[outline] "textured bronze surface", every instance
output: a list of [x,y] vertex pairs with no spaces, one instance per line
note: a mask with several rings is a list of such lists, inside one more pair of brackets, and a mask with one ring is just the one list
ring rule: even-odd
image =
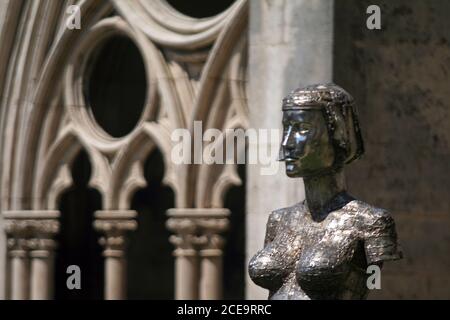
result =
[[293,206],[273,211],[268,219],[264,248],[253,257],[249,264],[249,274],[253,281],[258,285],[269,290],[269,299],[364,299],[368,294],[366,269],[368,265],[375,264],[381,266],[384,261],[400,259],[401,253],[398,247],[394,221],[386,210],[377,208],[355,199],[346,192],[345,181],[342,169],[344,165],[360,157],[364,151],[363,144],[353,99],[345,90],[334,84],[318,84],[295,90],[283,100],[283,126],[284,132],[280,152],[280,160],[286,162],[286,172],[289,177],[303,177],[305,185],[305,200]]

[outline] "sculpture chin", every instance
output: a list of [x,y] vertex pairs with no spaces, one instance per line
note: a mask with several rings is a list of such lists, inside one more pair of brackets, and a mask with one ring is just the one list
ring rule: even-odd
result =
[[286,168],[286,175],[291,178],[307,178],[320,176],[326,174],[332,173],[332,167],[326,167],[319,170],[308,170],[302,169],[301,165],[298,162],[299,160],[294,161],[287,161],[285,162]]
[[296,171],[291,171],[287,169],[286,170],[286,175],[291,178],[298,178],[302,176]]
[[295,178],[302,177],[304,173],[299,167],[299,164],[296,162],[299,160],[294,160],[296,161],[287,161],[285,162],[286,168],[286,175],[291,178]]

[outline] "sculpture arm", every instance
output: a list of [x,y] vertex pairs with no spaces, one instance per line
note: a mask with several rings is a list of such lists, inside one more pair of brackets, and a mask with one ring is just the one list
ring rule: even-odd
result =
[[367,227],[364,233],[364,247],[368,264],[376,264],[381,267],[383,261],[397,260],[402,258],[402,253],[397,242],[397,235],[394,221],[388,212],[381,209],[374,209],[374,211],[370,214],[368,224],[366,224]]

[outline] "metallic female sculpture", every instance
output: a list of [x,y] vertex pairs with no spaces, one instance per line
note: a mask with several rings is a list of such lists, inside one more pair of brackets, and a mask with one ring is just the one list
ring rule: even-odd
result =
[[383,261],[401,259],[401,253],[397,246],[397,240],[394,221],[385,210],[374,207],[355,199],[346,192],[343,170],[343,166],[363,155],[364,149],[353,98],[345,90],[334,84],[318,84],[295,90],[283,100],[283,125],[284,131],[279,160],[286,162],[286,172],[289,177],[303,177],[305,186],[306,200],[290,207],[273,211],[268,219],[264,248],[251,259],[249,266],[249,275],[256,284],[269,290],[269,299],[364,299],[368,295],[366,267],[375,264],[381,267]]

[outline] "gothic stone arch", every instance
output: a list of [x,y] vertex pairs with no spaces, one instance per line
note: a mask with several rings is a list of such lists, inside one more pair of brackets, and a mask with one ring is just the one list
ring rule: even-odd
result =
[[[142,167],[146,157],[156,147],[163,153],[166,169],[164,182],[174,190],[176,207],[169,212],[168,227],[176,233],[170,240],[176,245],[176,298],[220,298],[221,233],[227,226],[227,210],[222,208],[223,194],[229,185],[241,183],[233,166],[175,165],[170,158],[172,146],[171,133],[175,128],[185,128],[192,132],[194,121],[202,121],[205,128],[246,128],[248,124],[245,89],[247,6],[247,0],[237,0],[227,9],[214,17],[198,19],[188,17],[178,12],[164,1],[120,0],[103,1],[81,0],[74,2],[80,9],[81,29],[68,30],[66,9],[75,1],[67,0],[32,1],[12,0],[1,3],[5,13],[0,26],[1,154],[1,212],[7,237],[8,262],[5,279],[12,279],[4,289],[7,297],[14,299],[51,299],[50,272],[51,257],[54,246],[53,235],[58,232],[58,198],[72,184],[69,168],[80,148],[88,153],[92,166],[90,185],[101,193],[103,209],[96,214],[95,226],[104,236],[106,277],[105,297],[111,299],[124,298],[123,282],[120,273],[125,232],[136,228],[135,213],[129,209],[132,194],[145,183]],[[105,133],[93,118],[82,92],[86,63],[92,53],[114,34],[126,37],[136,45],[143,59],[148,85],[147,99],[137,126],[128,134],[118,139]]]

